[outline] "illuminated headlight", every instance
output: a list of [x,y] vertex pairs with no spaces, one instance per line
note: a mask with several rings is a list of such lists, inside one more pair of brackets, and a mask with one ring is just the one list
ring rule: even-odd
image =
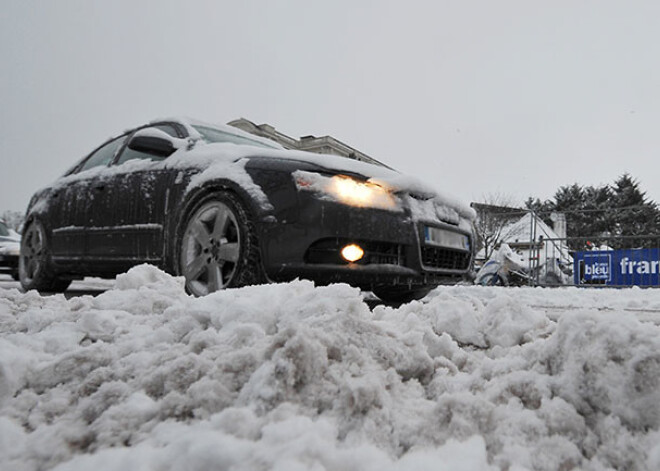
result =
[[302,171],[296,171],[293,175],[298,190],[312,191],[334,200],[351,206],[395,210],[400,209],[395,196],[390,190],[376,183],[358,180],[344,175],[338,175],[330,177],[315,173]]

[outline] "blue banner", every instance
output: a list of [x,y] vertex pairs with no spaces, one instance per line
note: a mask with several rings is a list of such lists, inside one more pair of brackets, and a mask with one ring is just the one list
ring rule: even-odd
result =
[[649,249],[630,249],[603,251],[590,251],[576,252],[574,256],[574,280],[576,285],[640,286],[660,286],[660,249],[656,248]]

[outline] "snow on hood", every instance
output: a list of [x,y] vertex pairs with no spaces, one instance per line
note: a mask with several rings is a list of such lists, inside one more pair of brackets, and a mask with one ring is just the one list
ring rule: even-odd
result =
[[0,290],[0,469],[114,470],[303,469],[347,470],[656,469],[660,466],[660,326],[640,320],[633,312],[649,315],[659,324],[660,296],[656,290],[604,290],[454,287],[438,288],[427,299],[397,308],[378,306],[371,312],[358,290],[343,284],[317,288],[305,281],[221,291],[200,299],[185,295],[182,281],[144,264],[117,278],[114,289],[95,297],[39,296],[35,291]]
[[332,155],[311,153],[303,151],[279,149],[268,149],[228,143],[198,143],[191,151],[180,150],[167,159],[167,165],[177,166],[196,165],[207,168],[217,165],[221,167],[228,163],[252,157],[270,157],[311,163],[333,172],[342,172],[361,175],[372,181],[395,191],[407,192],[424,198],[434,202],[436,206],[443,206],[458,213],[460,217],[473,220],[476,214],[472,208],[456,199],[449,197],[438,192],[431,186],[414,177],[405,175],[387,168],[348,158]]
[[[477,216],[472,208],[459,200],[438,192],[437,188],[414,177],[404,175],[394,170],[349,158],[333,155],[286,149],[274,141],[248,133],[232,126],[207,123],[186,117],[160,119],[153,122],[176,121],[185,126],[190,136],[198,140],[198,145],[193,151],[186,154],[186,159],[190,158],[210,164],[213,158],[236,160],[257,155],[261,156],[303,161],[312,163],[335,172],[348,172],[362,175],[374,182],[385,186],[395,191],[404,191],[423,196],[430,199],[436,199],[436,202],[454,209],[463,217],[472,220]],[[259,142],[274,149],[221,143],[206,144],[199,141],[201,137],[193,125],[200,125],[219,129],[225,132]]]

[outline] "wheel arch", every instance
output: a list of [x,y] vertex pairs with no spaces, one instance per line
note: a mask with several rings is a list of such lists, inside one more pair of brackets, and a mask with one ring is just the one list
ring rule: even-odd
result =
[[211,195],[224,192],[231,193],[237,197],[251,217],[259,235],[261,231],[259,222],[272,214],[272,209],[262,207],[249,192],[238,183],[228,179],[220,179],[211,181],[193,189],[187,193],[177,208],[175,216],[170,223],[168,228],[169,234],[166,250],[167,256],[167,264],[170,271],[175,274],[179,274],[178,248],[182,239],[186,221],[195,207],[203,200]]

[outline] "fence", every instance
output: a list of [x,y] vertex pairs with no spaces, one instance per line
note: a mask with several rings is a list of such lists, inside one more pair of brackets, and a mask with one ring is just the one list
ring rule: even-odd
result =
[[[660,235],[642,236],[574,237],[545,239],[534,244],[535,249],[529,260],[530,284],[540,286],[558,286],[573,285],[587,287],[623,287],[627,286],[660,287]],[[557,247],[566,247],[565,251],[557,250]]]
[[[601,230],[594,236],[571,236],[569,232],[577,227],[582,231],[589,228],[588,220],[594,216],[595,211],[572,211],[562,214],[546,214],[479,205],[477,227],[482,242],[481,259],[489,259],[488,246],[484,249],[484,240],[492,249],[505,242],[522,257],[526,264],[527,284],[534,286],[545,286],[622,287],[627,286],[660,287],[660,234],[639,234],[641,224],[634,229],[639,233],[626,235],[620,224],[617,209],[606,212],[610,228],[619,233],[615,235],[599,222],[593,226]],[[632,208],[622,208],[628,215]]]

